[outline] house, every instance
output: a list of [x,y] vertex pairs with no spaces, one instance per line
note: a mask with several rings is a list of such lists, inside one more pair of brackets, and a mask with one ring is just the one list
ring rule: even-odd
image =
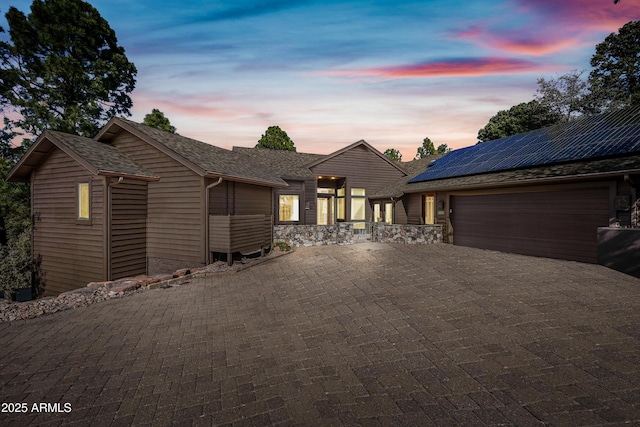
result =
[[272,243],[272,189],[288,185],[282,179],[237,153],[120,118],[114,118],[108,122],[94,139],[47,131],[33,145],[7,176],[9,181],[30,181],[32,189],[32,212],[34,219],[34,253],[42,257],[41,266],[45,275],[46,293],[54,295],[96,281],[112,280],[124,277],[173,271],[178,268],[206,265],[213,254],[264,249]]
[[448,242],[459,245],[509,252],[593,263],[597,262],[597,229],[617,221],[623,226],[638,226],[638,201],[637,186],[640,181],[640,106],[598,115],[456,150],[437,160],[409,179],[403,179],[373,195],[373,199],[391,197],[403,201],[408,224],[440,224],[446,227],[445,235]]
[[233,254],[263,251],[272,244],[273,224],[331,224],[342,221],[354,221],[363,228],[374,212],[366,197],[406,175],[402,167],[388,159],[363,140],[328,155],[321,155],[270,150],[237,148],[228,150],[121,118],[112,118],[93,139],[49,131],[43,133],[8,175],[8,181],[30,182],[32,190],[32,212],[34,220],[33,254],[41,256],[47,294],[54,295],[97,281],[103,281],[138,275],[172,272],[180,268],[203,266],[217,258],[232,259]]
[[[402,165],[389,159],[365,141],[361,140],[328,155],[322,155],[273,150],[234,147],[234,151],[244,154],[264,163],[265,169],[269,168],[287,183],[287,187],[275,189],[274,198],[274,223],[278,225],[288,224],[297,225],[331,225],[341,222],[353,222],[361,228],[375,216],[379,218],[385,217],[393,223],[394,213],[392,209],[370,203],[369,196],[407,175]],[[395,220],[404,221],[403,216]]]

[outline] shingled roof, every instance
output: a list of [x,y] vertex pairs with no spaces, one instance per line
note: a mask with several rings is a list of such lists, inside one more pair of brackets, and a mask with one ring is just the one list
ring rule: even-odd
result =
[[402,162],[401,165],[407,174],[408,175],[382,189],[369,197],[372,199],[381,199],[396,198],[400,197],[404,194],[408,181],[419,173],[421,173],[431,165],[436,160],[442,157],[445,154],[436,154],[417,159],[407,162]]
[[323,155],[295,152],[284,150],[278,150],[259,148],[233,147],[233,151],[249,157],[260,163],[265,167],[269,169],[282,178],[296,180],[315,179],[315,174],[306,166],[326,156]]
[[55,148],[60,149],[84,167],[91,173],[95,175],[120,176],[129,177],[146,180],[159,180],[158,176],[135,162],[120,151],[113,147],[85,137],[54,131],[45,131],[10,172],[6,179],[10,181],[28,181],[31,173],[51,152]]
[[116,133],[113,128],[124,129],[134,134],[183,164],[202,176],[222,177],[233,180],[278,187],[288,186],[276,173],[251,157],[177,134],[164,131],[125,119],[119,118],[114,118],[106,125],[96,137],[97,140],[108,142],[111,137]]

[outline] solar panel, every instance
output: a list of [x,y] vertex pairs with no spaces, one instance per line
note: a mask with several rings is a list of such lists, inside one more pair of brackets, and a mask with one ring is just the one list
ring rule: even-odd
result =
[[570,122],[528,132],[455,150],[433,162],[429,168],[409,181],[410,183],[524,168],[613,156],[631,153],[640,153],[640,106],[636,106],[580,119]]

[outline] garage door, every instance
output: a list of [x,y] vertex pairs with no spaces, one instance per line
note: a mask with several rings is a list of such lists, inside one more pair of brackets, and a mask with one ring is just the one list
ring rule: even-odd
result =
[[451,202],[452,211],[451,218],[453,229],[453,243],[459,245],[529,255],[596,263],[597,227],[608,225],[609,215],[609,187],[601,187],[576,190],[524,193],[465,196],[453,196]]

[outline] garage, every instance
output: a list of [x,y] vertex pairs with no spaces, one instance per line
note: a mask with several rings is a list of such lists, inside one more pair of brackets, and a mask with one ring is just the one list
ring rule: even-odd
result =
[[453,230],[453,243],[457,245],[537,256],[593,263],[597,263],[597,228],[609,225],[610,186],[606,184],[594,187],[592,183],[589,187],[577,187],[572,189],[495,194],[469,195],[452,195],[450,202],[450,219]]

